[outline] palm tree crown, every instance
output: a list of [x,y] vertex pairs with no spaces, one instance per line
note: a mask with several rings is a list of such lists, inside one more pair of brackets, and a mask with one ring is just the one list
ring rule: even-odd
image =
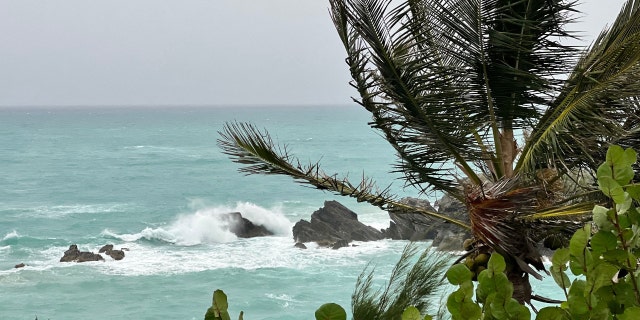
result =
[[589,214],[593,204],[588,196],[594,189],[592,176],[603,159],[607,144],[637,146],[640,127],[638,94],[640,90],[640,1],[628,0],[615,21],[586,50],[565,45],[560,40],[574,35],[564,30],[575,15],[575,1],[548,0],[409,0],[400,2],[389,0],[330,0],[330,14],[347,54],[346,61],[359,96],[355,101],[372,114],[371,126],[381,131],[398,155],[397,170],[404,173],[406,183],[426,193],[435,191],[447,193],[467,205],[471,225],[400,203],[386,190],[379,190],[368,178],[355,185],[346,179],[324,173],[317,164],[302,165],[285,150],[273,143],[267,134],[248,124],[230,123],[225,126],[219,144],[232,160],[247,165],[242,170],[249,173],[290,175],[300,182],[368,202],[385,209],[395,208],[435,216],[471,229],[478,247],[488,247],[510,258],[516,271],[540,277],[537,271],[544,269],[534,243],[550,232],[571,229],[574,224],[567,216]]

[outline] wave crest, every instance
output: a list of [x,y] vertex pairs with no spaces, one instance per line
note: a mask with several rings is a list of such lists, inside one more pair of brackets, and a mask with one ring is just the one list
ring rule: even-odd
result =
[[102,231],[103,235],[127,242],[133,242],[141,240],[158,241],[186,246],[191,246],[206,243],[224,243],[236,240],[237,236],[229,230],[232,221],[225,216],[230,212],[240,212],[243,217],[251,221],[256,225],[260,225],[277,235],[291,235],[292,223],[277,209],[267,209],[251,203],[241,202],[234,207],[218,206],[199,209],[192,213],[178,216],[175,221],[166,227],[152,228],[147,227],[139,233],[131,234],[118,234],[108,230]]

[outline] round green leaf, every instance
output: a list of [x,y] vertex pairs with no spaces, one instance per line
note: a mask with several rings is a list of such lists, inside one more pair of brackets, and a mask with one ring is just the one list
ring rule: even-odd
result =
[[607,231],[603,231],[601,230],[596,233],[592,238],[590,243],[595,256],[599,256],[603,253],[610,250],[616,249],[617,245],[617,240],[616,236],[612,233]]
[[618,316],[618,319],[623,320],[635,320],[640,319],[640,307],[635,306],[633,307],[626,308],[623,314]]
[[567,320],[569,319],[567,314],[566,311],[559,307],[545,307],[539,311],[535,319],[536,320]]
[[413,306],[410,306],[406,308],[402,314],[402,320],[423,320],[421,316],[420,312],[417,308]]
[[346,312],[340,305],[333,303],[326,303],[319,308],[315,313],[316,320],[346,320],[347,318]]
[[473,273],[463,264],[456,264],[449,269],[446,274],[447,278],[451,284],[455,285],[459,285],[466,281],[470,281],[473,277]]

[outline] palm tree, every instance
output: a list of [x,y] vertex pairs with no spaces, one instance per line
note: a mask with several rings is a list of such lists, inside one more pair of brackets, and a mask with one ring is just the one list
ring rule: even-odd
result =
[[235,162],[245,165],[241,170],[246,173],[289,175],[300,182],[388,209],[416,212],[443,219],[470,230],[475,240],[474,250],[495,251],[507,257],[511,267],[509,274],[520,302],[528,302],[531,296],[528,274],[540,279],[544,266],[534,244],[547,234],[576,229],[575,216],[588,216],[593,206],[594,174],[608,145],[637,146],[640,135],[640,1],[628,0],[615,22],[586,49],[564,45],[559,39],[575,36],[564,30],[575,14],[575,1],[548,0],[409,0],[402,2],[387,0],[330,0],[330,13],[347,55],[346,61],[359,96],[355,101],[372,114],[371,126],[381,132],[398,154],[397,169],[404,173],[405,182],[426,194],[444,192],[467,205],[470,224],[402,203],[386,189],[379,190],[369,178],[356,183],[322,171],[318,164],[303,165],[284,148],[274,143],[266,132],[245,123],[228,123],[221,133],[220,146]]

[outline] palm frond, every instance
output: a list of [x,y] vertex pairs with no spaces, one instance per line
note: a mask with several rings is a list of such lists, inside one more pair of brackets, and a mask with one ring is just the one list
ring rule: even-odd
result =
[[583,167],[594,171],[603,160],[601,150],[606,150],[607,144],[623,142],[637,142],[639,128],[638,123],[639,106],[637,99],[640,86],[640,1],[629,0],[623,8],[614,24],[602,33],[591,47],[584,53],[567,81],[562,92],[536,125],[517,165],[518,170],[530,171],[543,167],[550,167],[562,169],[566,172]]
[[[450,69],[455,67],[440,60],[444,55],[428,55],[420,48],[425,42],[415,38],[416,34],[428,35],[421,32],[404,32],[404,25],[413,30],[424,28],[421,20],[405,18],[407,4],[388,10],[389,1],[363,0],[332,0],[331,4],[334,22],[342,39],[348,54],[347,62],[350,67],[354,85],[360,93],[359,103],[372,113],[373,119],[372,126],[381,130],[399,155],[398,170],[405,173],[408,183],[422,189],[437,189],[456,194],[458,182],[454,177],[455,168],[451,164],[452,159],[462,166],[471,179],[479,183],[479,179],[471,169],[467,161],[481,155],[473,145],[473,136],[458,119],[465,118],[463,111],[444,107],[461,103],[449,88],[452,82]],[[421,59],[415,59],[415,55],[424,55]]]
[[399,260],[395,266],[387,283],[383,290],[374,290],[373,283],[375,269],[365,269],[356,282],[356,287],[352,296],[353,320],[378,320],[397,319],[407,306],[416,306],[422,313],[426,313],[435,307],[436,303],[432,300],[445,283],[443,275],[450,263],[444,254],[436,252],[429,247],[413,262],[418,249],[414,244],[409,244],[404,249]]
[[422,214],[448,221],[468,230],[469,226],[466,223],[426,209],[412,206],[400,202],[389,192],[389,188],[381,189],[370,179],[365,177],[357,184],[353,184],[346,178],[340,178],[336,175],[327,175],[320,167],[318,163],[312,163],[308,165],[302,165],[299,160],[290,155],[286,147],[277,146],[267,132],[262,132],[249,123],[226,123],[223,130],[219,133],[221,137],[217,142],[224,153],[230,156],[231,160],[237,163],[246,165],[238,170],[247,174],[273,174],[290,176],[300,183],[312,186],[318,189],[329,191],[344,196],[352,197],[361,202],[366,202],[385,210],[393,209],[397,213],[407,212]]

